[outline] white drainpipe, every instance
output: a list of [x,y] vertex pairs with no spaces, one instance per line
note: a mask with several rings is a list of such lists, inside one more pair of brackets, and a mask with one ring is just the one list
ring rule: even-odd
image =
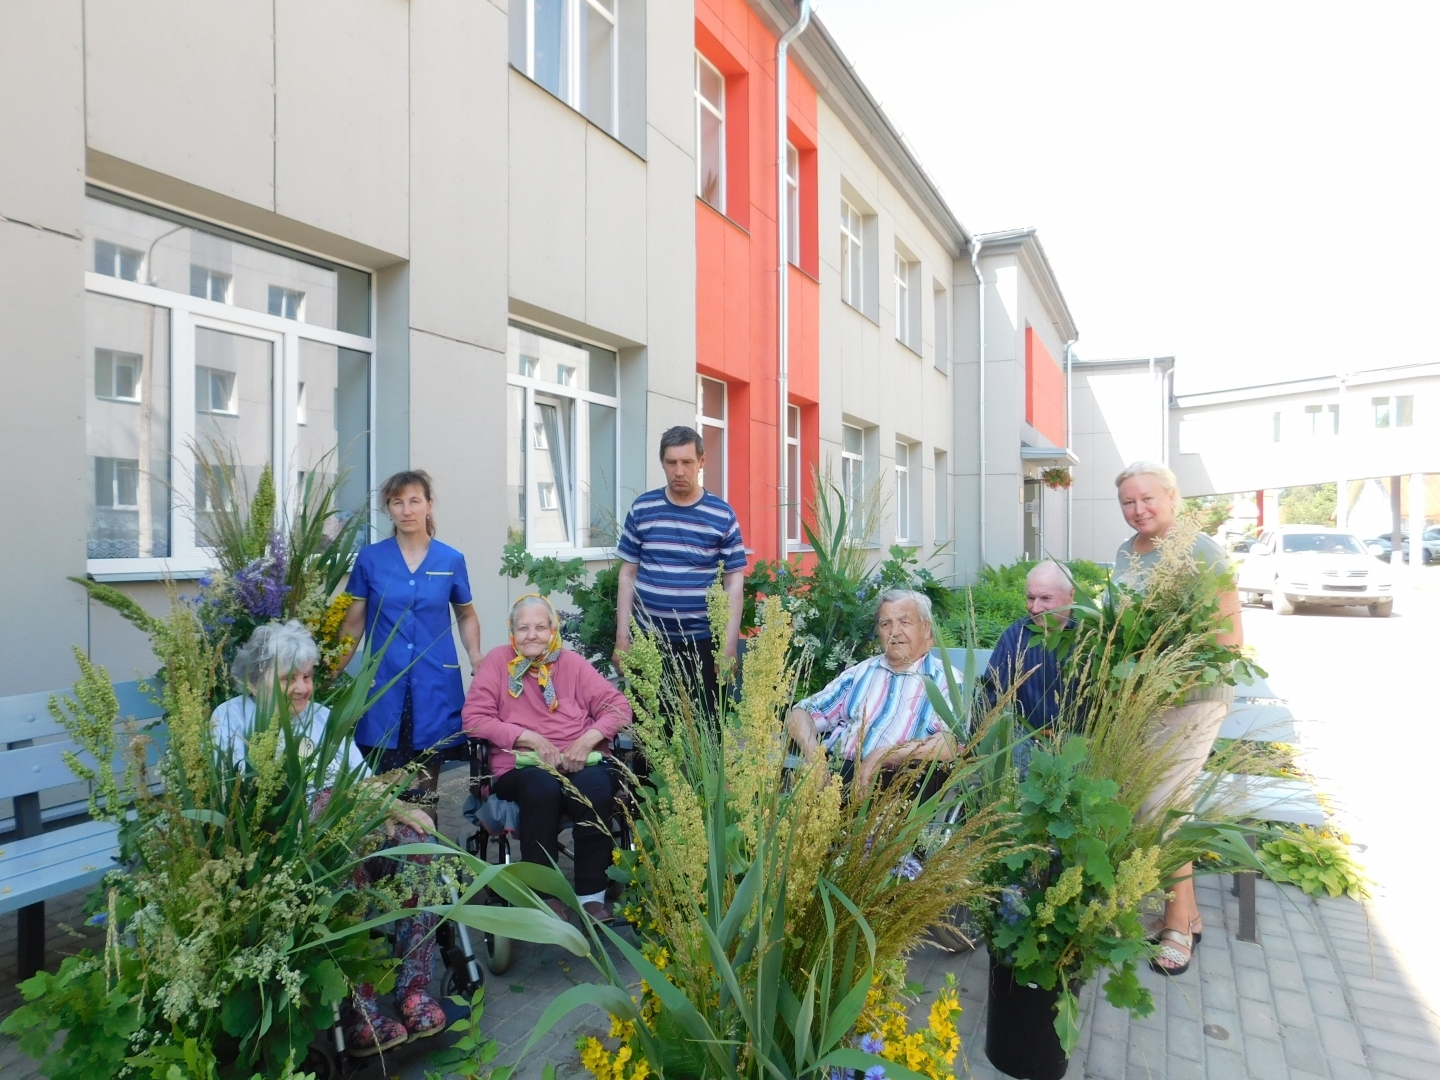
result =
[[778,471],[777,508],[778,538],[777,559],[784,561],[787,552],[789,495],[787,471],[788,380],[789,343],[788,338],[788,261],[786,249],[789,231],[786,176],[787,172],[787,118],[788,51],[790,44],[807,28],[812,12],[812,0],[801,0],[797,22],[781,35],[776,45],[777,203],[777,266],[778,446]]
[[[1078,338],[1071,338],[1064,347],[1065,403],[1065,448],[1073,453],[1072,384],[1073,347]],[[1071,485],[1066,488],[1067,515],[1066,544],[1066,560],[1073,560],[1073,475]]]
[[986,382],[985,285],[978,261],[983,241],[976,237],[971,238],[971,266],[976,278],[978,303],[978,365],[979,377],[978,398],[979,452],[978,475],[979,515],[978,569],[986,566],[986,479],[987,465],[986,442]]

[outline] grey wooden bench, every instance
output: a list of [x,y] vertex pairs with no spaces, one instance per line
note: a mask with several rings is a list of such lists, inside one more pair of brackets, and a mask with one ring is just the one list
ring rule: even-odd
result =
[[[31,977],[43,966],[45,934],[44,901],[97,883],[115,864],[117,826],[88,818],[88,794],[63,759],[64,751],[77,749],[48,711],[50,696],[69,698],[70,689],[0,698],[0,799],[11,799],[13,828],[0,835],[0,914],[18,912],[17,961],[19,979]],[[114,684],[122,718],[142,723],[160,718],[161,712],[136,682]],[[93,760],[82,752],[82,760],[93,766]]]
[[[1196,781],[1202,793],[1199,810],[1208,804],[1234,818],[1324,827],[1327,816],[1312,786],[1305,780],[1238,774],[1205,774]],[[1234,702],[1217,737],[1258,742],[1298,742],[1294,714],[1263,677],[1251,682],[1237,684]],[[1239,903],[1238,940],[1254,943],[1258,940],[1254,872],[1236,872],[1232,891]]]

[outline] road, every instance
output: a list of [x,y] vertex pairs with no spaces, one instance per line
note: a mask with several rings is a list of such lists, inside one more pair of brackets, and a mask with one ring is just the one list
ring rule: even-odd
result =
[[1370,618],[1363,608],[1301,608],[1295,616],[1277,617],[1268,607],[1246,606],[1243,617],[1246,641],[1255,646],[1275,692],[1288,701],[1297,718],[1303,750],[1302,764],[1313,773],[1376,887],[1372,913],[1376,938],[1391,942],[1405,959],[1407,972],[1433,1011],[1440,1013],[1440,929],[1436,926],[1437,835],[1440,831],[1440,583],[1440,567],[1430,567],[1419,585],[1399,590],[1390,619]]

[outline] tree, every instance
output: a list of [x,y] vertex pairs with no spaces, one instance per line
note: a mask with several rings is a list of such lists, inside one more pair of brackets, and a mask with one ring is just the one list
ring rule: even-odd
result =
[[1283,489],[1280,495],[1280,514],[1281,524],[1297,524],[1334,525],[1336,518],[1336,487],[1334,483],[1301,486]]
[[1185,510],[1198,514],[1201,532],[1213,535],[1231,517],[1231,502],[1229,496],[1206,496],[1185,499]]

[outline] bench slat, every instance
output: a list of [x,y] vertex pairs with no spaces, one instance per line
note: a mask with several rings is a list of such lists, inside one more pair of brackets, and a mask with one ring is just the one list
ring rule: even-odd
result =
[[90,824],[107,824],[108,833],[88,836],[73,843],[64,839],[73,830],[62,830],[30,839],[48,840],[55,846],[47,850],[54,856],[46,865],[28,869],[21,868],[22,859],[16,859],[13,877],[9,858],[0,859],[0,915],[71,892],[93,886],[115,867],[114,857],[118,852],[115,826],[104,823],[88,823],[74,829],[85,829]]
[[1197,812],[1203,816],[1205,806],[1211,807],[1229,816],[1274,822],[1324,826],[1327,821],[1324,809],[1316,797],[1313,787],[1307,781],[1242,774],[1222,774],[1202,773],[1196,783],[1198,793]]
[[1267,705],[1237,705],[1231,708],[1219,732],[1219,738],[1242,739],[1260,742],[1298,742],[1298,735],[1294,726],[1294,715],[1287,706]]
[[114,823],[90,820],[70,827],[0,844],[0,884],[13,885],[13,879],[33,871],[44,869],[75,856],[102,851],[114,846],[117,829]]
[[[0,798],[13,798],[75,783],[79,780],[65,762],[63,752],[75,750],[75,744],[67,740],[0,752]],[[115,771],[120,772],[125,768],[127,749],[123,744],[117,751],[112,763]],[[147,763],[153,768],[158,756],[156,746],[152,743],[147,752]],[[95,763],[93,756],[83,750],[78,756],[84,764],[93,768]]]
[[[68,698],[72,697],[71,687],[59,690],[0,697],[0,745],[52,736],[65,730],[50,715],[48,704],[52,695]],[[138,681],[113,684],[119,705],[119,718],[143,722],[159,718],[162,714],[161,708],[150,700],[149,694],[142,690]]]

